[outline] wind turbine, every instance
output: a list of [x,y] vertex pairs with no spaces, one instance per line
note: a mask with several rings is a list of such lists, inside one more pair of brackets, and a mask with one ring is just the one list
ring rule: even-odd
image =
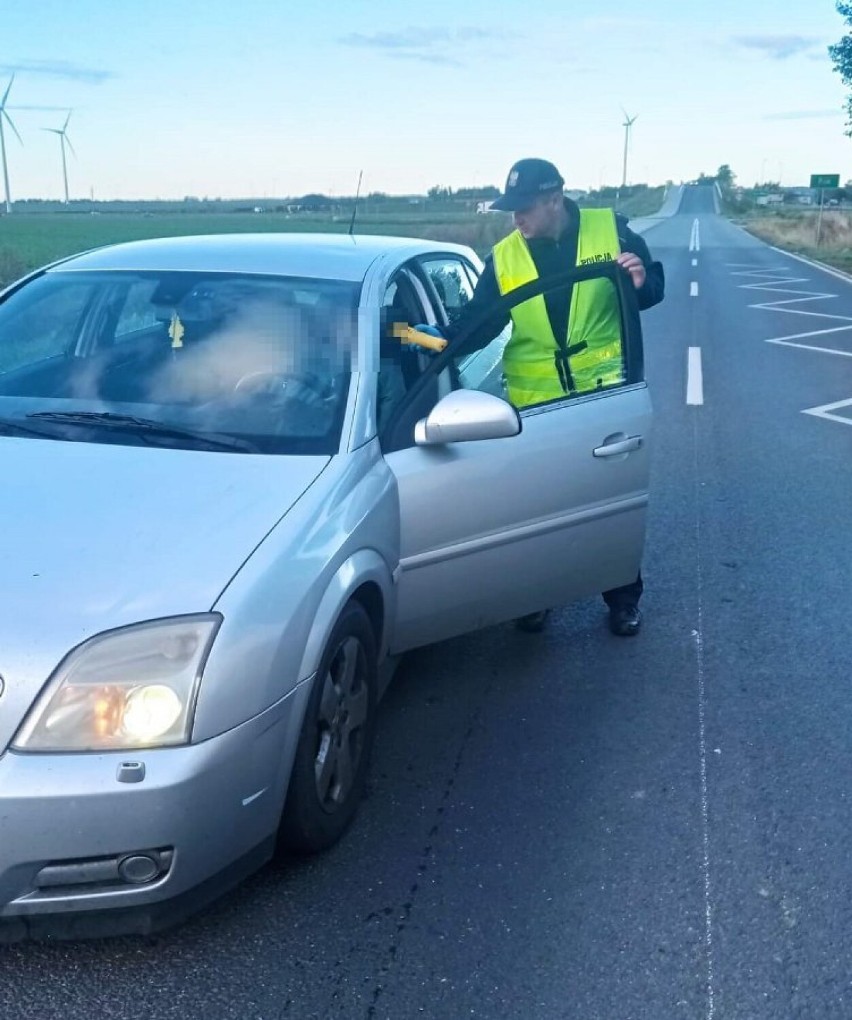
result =
[[630,133],[633,124],[638,117],[638,115],[631,118],[622,107],[625,118],[624,124],[625,134],[622,189],[627,186],[627,163]]
[[2,163],[5,191],[5,209],[7,214],[12,212],[7,162],[4,129],[4,119],[9,125],[21,144],[23,144],[20,136],[6,109],[6,103],[15,77],[13,73],[0,103],[0,156],[2,156]]
[[66,143],[73,153],[76,155],[70,140],[67,136],[67,128],[71,115],[73,111],[69,111],[65,123],[61,129],[47,128],[41,129],[59,135],[61,149],[65,202],[66,206],[69,202],[69,195],[67,173],[67,167],[65,149]]

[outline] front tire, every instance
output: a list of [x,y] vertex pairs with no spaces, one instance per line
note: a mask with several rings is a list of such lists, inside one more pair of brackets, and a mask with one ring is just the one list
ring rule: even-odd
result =
[[376,641],[369,618],[361,605],[353,600],[345,607],[332,632],[323,655],[308,703],[296,753],[279,833],[279,844],[282,850],[305,854],[321,852],[337,841],[352,821],[363,795],[370,753],[375,733],[377,701],[377,664]]

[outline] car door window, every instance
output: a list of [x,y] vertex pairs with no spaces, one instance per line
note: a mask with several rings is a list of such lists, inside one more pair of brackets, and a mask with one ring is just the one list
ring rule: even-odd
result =
[[151,328],[157,328],[162,324],[151,302],[158,283],[157,279],[142,279],[133,282],[126,289],[124,300],[117,318],[114,331],[114,343],[130,339]]
[[422,267],[435,290],[448,322],[453,322],[459,317],[472,298],[474,286],[467,265],[461,259],[452,257],[442,257],[422,260]]
[[[583,275],[544,285],[530,298],[519,290],[511,293],[503,300],[505,327],[494,337],[475,327],[456,339],[454,360],[459,387],[482,390],[506,397],[521,410],[541,404],[578,398],[620,387],[631,381],[624,331],[623,308],[626,299],[619,291],[620,277],[616,269],[610,274]],[[579,321],[583,321],[583,339],[573,339],[566,329],[572,304]],[[516,312],[522,323],[517,349],[509,348],[515,328],[512,317]],[[546,332],[549,344],[526,343],[522,335]]]
[[53,285],[46,276],[32,282],[16,301],[16,312],[9,318],[7,329],[10,338],[17,338],[0,345],[0,372],[5,373],[43,359],[64,355],[73,347],[77,339],[81,323],[92,294],[92,287],[83,281],[73,280],[59,286]]
[[[509,293],[477,320],[472,320],[440,356],[433,356],[426,375],[449,376],[457,387],[479,389],[510,399],[524,413],[616,392],[643,379],[642,339],[636,294],[624,271],[614,263],[603,263],[566,272],[547,279],[534,281]],[[518,371],[506,378],[506,349],[512,335],[508,325],[492,337],[494,322],[509,322],[512,310],[535,298],[544,303],[544,316],[548,308],[561,303],[564,309],[580,292],[578,285],[593,284],[584,297],[591,300],[586,319],[589,342],[585,347],[567,342],[538,359],[534,349],[530,375],[543,377],[532,387],[517,386]],[[414,424],[431,411],[430,401],[415,387],[386,423],[384,445],[393,450],[412,443]],[[542,390],[531,399],[531,390]]]
[[377,428],[381,430],[394,412],[403,402],[407,394],[416,384],[419,379],[427,357],[405,346],[395,334],[397,327],[402,324],[413,325],[423,321],[425,313],[422,299],[413,277],[406,270],[400,270],[391,280],[384,294],[381,313],[381,326],[380,359],[377,392]]
[[[446,325],[458,321],[472,297],[478,278],[476,271],[468,262],[460,258],[447,256],[440,258],[427,258],[420,265],[433,286],[440,306],[443,310]],[[478,389],[503,397],[507,396],[502,374],[502,358],[503,350],[511,335],[510,323],[486,347],[454,360],[455,386],[468,389]]]

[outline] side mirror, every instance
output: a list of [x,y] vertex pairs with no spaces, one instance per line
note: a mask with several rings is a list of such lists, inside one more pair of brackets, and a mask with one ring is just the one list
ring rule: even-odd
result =
[[516,409],[505,401],[491,394],[475,390],[455,390],[441,399],[426,418],[416,423],[414,434],[415,444],[423,446],[509,437],[519,434],[521,430],[521,421]]

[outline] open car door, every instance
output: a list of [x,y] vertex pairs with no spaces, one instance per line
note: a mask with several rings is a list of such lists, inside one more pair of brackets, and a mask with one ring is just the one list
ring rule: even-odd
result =
[[[641,327],[635,292],[627,273],[614,263],[602,263],[532,282],[501,299],[506,313],[517,303],[589,280],[601,280],[618,307],[621,330],[621,377],[618,383],[521,409],[515,429],[504,429],[498,438],[474,439],[489,432],[478,417],[494,412],[458,399],[458,390],[473,389],[498,400],[500,359],[507,330],[477,353],[460,356],[467,338],[482,325],[476,322],[433,359],[379,435],[384,455],[398,485],[401,542],[397,612],[391,645],[394,653],[582,598],[634,581],[639,571],[644,543],[649,481],[651,404],[644,376]],[[456,429],[440,428],[448,420],[455,421]]]

